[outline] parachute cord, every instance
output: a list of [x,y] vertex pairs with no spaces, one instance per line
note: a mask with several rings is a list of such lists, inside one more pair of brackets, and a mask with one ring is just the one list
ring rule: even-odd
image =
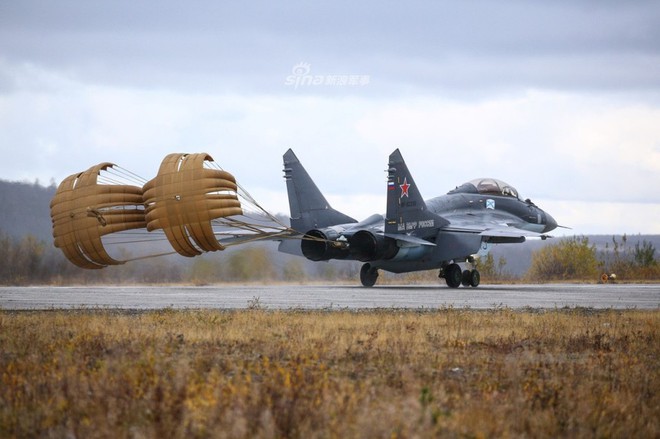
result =
[[121,245],[125,244],[144,243],[151,243],[166,242],[167,240],[168,239],[164,236],[162,237],[158,237],[154,236],[153,239],[136,239],[121,241],[112,241],[104,242],[105,244],[110,245]]
[[[281,227],[279,227],[263,224],[259,224],[255,225],[238,220],[234,218],[227,218],[221,221],[217,219],[215,221],[217,224],[241,229],[252,232],[259,236],[259,239],[266,239],[279,236],[293,237],[291,236],[300,234],[296,231],[278,221],[273,221]],[[272,229],[272,232],[265,232],[264,229]],[[237,234],[231,233],[226,233],[228,235],[238,236]],[[219,232],[215,232],[216,235],[221,235],[225,233]]]
[[[246,243],[257,242],[265,239],[277,237],[279,235],[285,235],[285,232],[281,232],[279,233],[274,233],[259,235],[253,235],[253,237],[244,239],[245,240],[231,242],[227,243],[222,243],[223,246],[228,247]],[[289,238],[286,236],[282,236],[282,238]]]
[[116,168],[117,172],[131,177],[132,178],[144,185],[148,180],[133,172],[120,166],[115,165],[113,168],[114,169]]
[[99,173],[98,180],[98,184],[121,185],[134,185],[143,186],[147,180],[128,170],[117,165],[114,165],[106,169]]
[[[281,226],[285,231],[297,233],[288,226],[283,223],[276,217],[261,206],[240,183],[236,182],[237,187],[240,191],[237,191],[238,196],[253,206],[260,212],[264,214],[271,220],[275,222]],[[222,171],[223,169],[217,162],[213,161],[206,161],[205,164]]]
[[239,195],[251,203],[259,210],[262,212],[270,219],[286,229],[290,228],[284,224],[276,217],[261,206],[247,191],[243,186],[237,183],[237,185],[240,190]]
[[159,257],[164,256],[173,255],[177,254],[176,250],[171,252],[163,253],[158,254],[148,255],[132,258],[127,259],[123,262],[127,262],[141,260]]

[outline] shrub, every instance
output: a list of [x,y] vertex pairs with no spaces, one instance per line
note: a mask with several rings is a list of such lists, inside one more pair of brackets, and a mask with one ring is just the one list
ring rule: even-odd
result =
[[588,237],[581,236],[562,239],[558,244],[545,247],[533,253],[531,266],[526,276],[528,280],[537,282],[546,281],[555,281],[596,279],[599,271],[599,265],[596,255],[595,246],[590,245]]

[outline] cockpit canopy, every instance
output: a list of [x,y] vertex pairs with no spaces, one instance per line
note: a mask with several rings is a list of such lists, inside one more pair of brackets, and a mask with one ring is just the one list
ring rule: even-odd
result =
[[485,195],[506,196],[521,199],[517,191],[514,187],[503,181],[492,178],[477,178],[479,179],[474,179],[464,184],[449,192],[450,194],[457,193],[477,193]]

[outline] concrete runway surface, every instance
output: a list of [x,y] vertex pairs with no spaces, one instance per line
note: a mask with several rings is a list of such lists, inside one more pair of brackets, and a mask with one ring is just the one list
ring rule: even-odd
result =
[[604,309],[660,309],[660,284],[643,285],[610,284],[604,285],[555,284],[551,285],[483,285],[477,288],[464,288],[452,289],[438,285],[416,286],[377,286],[370,288],[355,286],[286,285],[268,286],[261,285],[171,286],[91,286],[69,287],[0,287],[0,309],[9,310],[96,308],[126,309],[198,308],[221,309],[242,309],[257,306],[267,309],[368,309],[373,308],[432,309],[444,307],[482,309],[491,309],[499,307],[548,309],[570,307],[582,307]]

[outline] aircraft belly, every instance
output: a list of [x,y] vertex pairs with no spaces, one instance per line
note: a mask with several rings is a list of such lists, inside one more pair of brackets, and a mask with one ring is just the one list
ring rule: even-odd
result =
[[373,261],[371,265],[376,268],[395,273],[401,273],[439,268],[446,262],[454,260],[462,260],[471,255],[476,254],[481,250],[482,238],[480,235],[471,233],[449,232],[440,231],[436,238],[436,246],[432,247],[428,246],[420,246],[404,247],[400,249],[396,257],[390,260]]
[[397,261],[418,260],[422,259],[431,255],[433,251],[433,247],[429,246],[408,246],[399,248],[397,254],[389,261]]
[[377,261],[371,263],[371,267],[394,273],[404,273],[416,271],[420,271],[440,268],[442,264],[442,261],[437,261],[431,258],[424,258],[424,259],[408,261]]
[[460,259],[477,253],[481,249],[482,237],[478,234],[454,232],[448,232],[440,231],[436,238],[436,246],[434,249],[433,258],[442,261],[449,261],[455,259]]

